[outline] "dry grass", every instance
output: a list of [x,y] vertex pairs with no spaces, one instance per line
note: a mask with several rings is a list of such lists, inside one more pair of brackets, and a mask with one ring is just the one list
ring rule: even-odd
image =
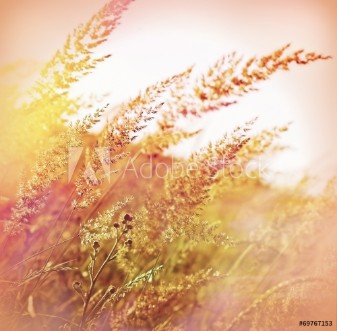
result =
[[[292,64],[302,65],[330,58],[313,52],[293,51],[287,45],[266,56],[245,61],[234,53],[224,56],[199,77],[194,77],[192,68],[150,86],[133,99],[120,106],[106,124],[102,117],[111,111],[109,104],[71,125],[64,120],[64,115],[77,114],[86,105],[69,97],[69,88],[109,56],[95,58],[93,51],[106,40],[118,23],[121,15],[131,0],[110,1],[90,21],[70,34],[64,46],[43,69],[34,87],[30,101],[18,106],[14,101],[22,96],[17,87],[7,88],[9,97],[2,100],[2,119],[7,119],[1,134],[1,167],[10,173],[2,178],[11,183],[0,197],[0,216],[3,226],[0,236],[0,320],[2,330],[295,330],[299,320],[333,320],[334,326],[336,256],[334,216],[336,209],[336,188],[333,179],[322,194],[315,196],[307,194],[308,183],[304,181],[293,188],[276,187],[268,183],[251,168],[249,174],[239,176],[233,164],[239,164],[244,168],[259,156],[282,151],[281,138],[287,126],[250,134],[256,119],[244,123],[218,141],[182,160],[169,155],[170,147],[199,134],[179,125],[182,119],[201,120],[206,112],[225,110],[276,72],[289,69]],[[94,135],[90,129],[101,124],[101,132]],[[150,122],[156,127],[150,134],[145,130]],[[69,165],[74,161],[73,174],[69,175]],[[1,72],[17,70],[15,65]],[[170,171],[162,173],[163,166]]]

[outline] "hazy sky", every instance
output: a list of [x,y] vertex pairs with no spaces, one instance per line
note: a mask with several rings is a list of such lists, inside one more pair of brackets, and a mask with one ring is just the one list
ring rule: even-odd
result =
[[[260,91],[241,98],[239,104],[224,112],[210,116],[202,123],[205,130],[203,138],[218,137],[223,130],[243,120],[259,115],[259,126],[264,127],[293,121],[292,128],[285,141],[294,148],[277,161],[276,168],[294,171],[306,169],[314,164],[316,170],[332,173],[337,165],[337,154],[335,150],[337,117],[336,113],[337,73],[336,59],[337,1],[333,0],[254,0],[184,0],[136,0],[123,16],[122,23],[114,33],[105,47],[114,54],[111,60],[100,67],[95,75],[78,86],[78,90],[86,92],[112,92],[112,103],[117,103],[145,86],[194,64],[204,67],[209,65],[224,53],[234,51],[249,56],[267,54],[291,41],[293,49],[304,48],[309,51],[315,51],[334,56],[333,60],[316,63],[306,66],[293,66],[289,72],[278,73],[269,80],[259,85]],[[84,22],[106,1],[98,0],[0,0],[0,35],[1,47],[0,64],[27,58],[47,61],[57,48],[61,47],[67,35],[78,23]]]

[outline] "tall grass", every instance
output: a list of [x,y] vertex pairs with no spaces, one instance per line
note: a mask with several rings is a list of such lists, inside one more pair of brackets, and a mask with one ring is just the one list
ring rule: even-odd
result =
[[[70,98],[69,89],[111,55],[95,57],[95,49],[107,40],[131,1],[116,0],[108,3],[85,24],[78,27],[67,39],[65,44],[45,66],[30,93],[30,101],[23,103],[12,102],[22,96],[16,86],[9,87],[2,104],[1,156],[2,168],[8,172],[1,178],[3,190],[0,202],[0,218],[2,222],[0,260],[0,317],[2,330],[297,330],[299,320],[334,320],[336,256],[335,244],[336,228],[333,223],[336,204],[335,182],[331,180],[323,194],[312,196],[307,193],[308,182],[304,181],[290,188],[273,186],[250,163],[262,155],[282,152],[282,135],[289,127],[274,127],[256,134],[250,133],[257,119],[251,120],[224,134],[222,139],[183,159],[170,155],[170,148],[201,133],[181,125],[182,120],[201,121],[207,112],[225,111],[277,71],[288,70],[293,65],[305,65],[330,58],[314,52],[294,51],[287,45],[263,57],[253,57],[245,61],[235,53],[225,55],[199,76],[191,68],[150,86],[134,98],[114,108],[108,104],[71,124],[65,120],[67,115],[78,114],[86,105],[82,100]],[[17,65],[2,71],[2,75],[17,69]],[[93,133],[93,127],[100,127],[99,133]],[[149,123],[156,129],[147,131]]]

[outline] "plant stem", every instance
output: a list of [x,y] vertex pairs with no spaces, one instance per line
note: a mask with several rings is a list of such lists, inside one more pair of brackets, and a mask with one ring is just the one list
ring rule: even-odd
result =
[[114,244],[106,258],[101,265],[95,276],[93,276],[91,282],[89,290],[87,294],[86,299],[84,305],[83,312],[79,328],[79,330],[83,330],[84,326],[85,326],[87,317],[87,313],[89,306],[89,304],[93,294],[95,285],[100,275],[104,269],[105,267],[111,259],[116,248],[120,238],[122,237],[123,233],[119,236],[118,235],[117,228],[116,231],[116,240]]

